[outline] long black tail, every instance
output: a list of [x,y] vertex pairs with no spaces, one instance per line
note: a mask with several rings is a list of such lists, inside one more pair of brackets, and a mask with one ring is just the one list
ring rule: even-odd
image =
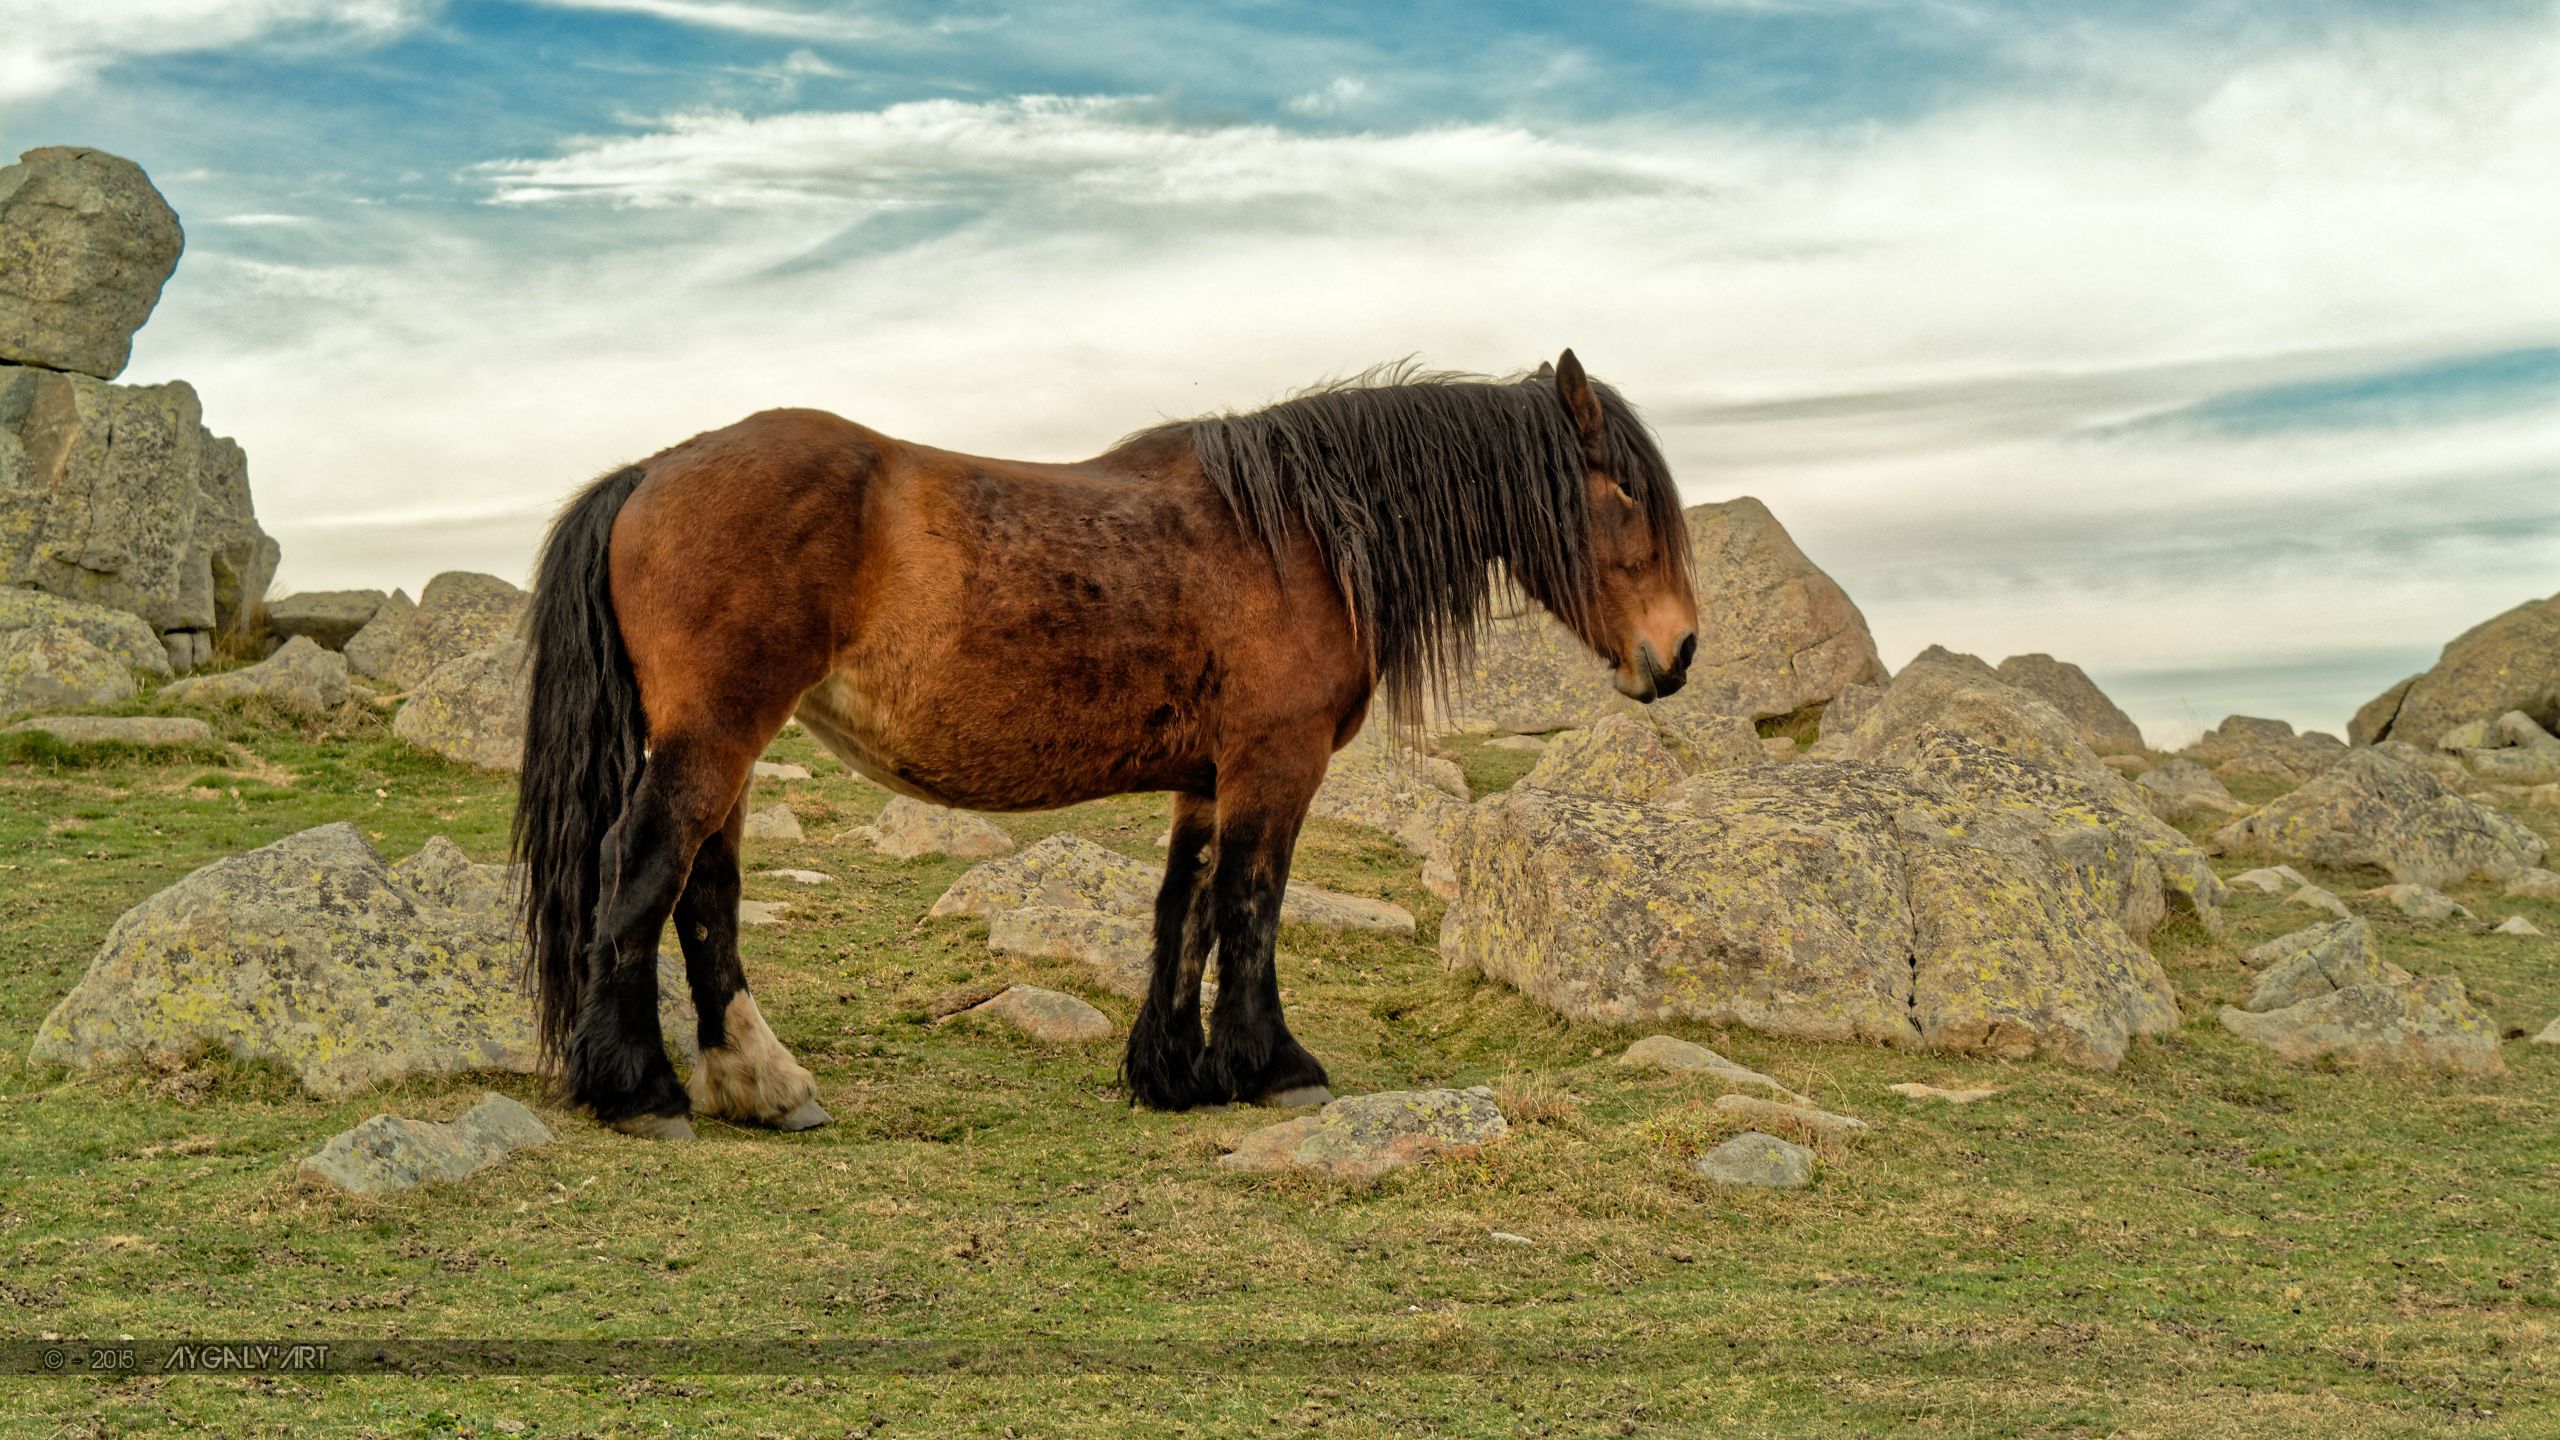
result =
[[607,553],[617,514],[646,472],[633,465],[595,481],[559,512],[543,546],[527,620],[529,704],[517,808],[511,830],[512,854],[524,867],[519,909],[528,944],[525,973],[535,995],[538,1030],[544,1059],[557,1062],[579,1013],[586,951],[600,901],[600,845],[639,784],[647,729],[639,692],[612,604]]

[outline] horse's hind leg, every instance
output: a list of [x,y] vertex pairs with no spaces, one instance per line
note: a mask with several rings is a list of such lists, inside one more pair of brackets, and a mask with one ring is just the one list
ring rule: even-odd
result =
[[1210,851],[1216,835],[1215,802],[1207,796],[1176,794],[1166,872],[1156,903],[1150,988],[1130,1034],[1122,1074],[1134,1101],[1154,1109],[1181,1110],[1198,1102],[1197,1073],[1203,1048],[1199,1010],[1202,974],[1213,942],[1209,879]]
[[1194,1089],[1197,1102],[1236,1100],[1292,1106],[1331,1099],[1325,1068],[1287,1030],[1274,963],[1278,920],[1298,833],[1307,807],[1323,776],[1330,746],[1295,747],[1275,741],[1260,749],[1258,768],[1238,774],[1221,767],[1215,868],[1210,884],[1218,965],[1219,993]]
[[653,748],[623,817],[607,832],[602,849],[602,901],[579,1012],[565,1049],[565,1077],[570,1098],[591,1108],[599,1119],[629,1133],[661,1138],[690,1136],[688,1097],[666,1054],[658,1016],[656,953],[663,926],[685,885],[696,852],[727,816],[744,787],[754,750],[716,740],[676,735]]
[[814,1080],[772,1033],[746,984],[738,948],[738,911],[741,889],[740,844],[746,808],[742,798],[698,851],[673,915],[698,1016],[699,1057],[687,1085],[694,1108],[706,1114],[788,1130],[812,1129],[832,1118],[817,1102]]

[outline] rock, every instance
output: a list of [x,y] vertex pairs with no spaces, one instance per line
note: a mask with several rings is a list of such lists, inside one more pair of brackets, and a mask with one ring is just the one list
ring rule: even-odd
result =
[[404,590],[395,589],[382,601],[366,624],[339,647],[356,675],[379,679],[387,676],[417,607]]
[[1725,1083],[1759,1087],[1800,1102],[1806,1099],[1764,1074],[1747,1068],[1706,1047],[1665,1035],[1652,1035],[1634,1042],[1618,1059],[1619,1064],[1635,1068],[1705,1074]]
[[904,796],[894,796],[873,823],[859,832],[875,851],[902,860],[930,854],[946,854],[956,858],[973,859],[1010,855],[1016,843],[1001,829],[976,814],[933,805]]
[[2249,952],[2248,961],[2264,968],[2244,1009],[2253,1013],[2270,1012],[2355,985],[2407,983],[2408,973],[2381,960],[2365,921],[2350,918],[2287,935]]
[[832,883],[833,877],[824,873],[809,870],[784,868],[756,872],[759,878],[779,879],[803,886],[818,886]]
[[1995,672],[2006,683],[2039,696],[2069,720],[2081,742],[2099,754],[2138,752],[2147,748],[2137,726],[2077,666],[2040,653],[2004,658]]
[[2487,720],[2472,720],[2446,730],[2437,738],[2435,748],[2448,753],[2487,747],[2491,728]]
[[1709,1180],[1726,1185],[1776,1189],[1797,1189],[1810,1184],[1818,1162],[1812,1150],[1757,1131],[1747,1131],[1698,1156],[1694,1169]]
[[763,761],[759,760],[752,765],[752,776],[754,780],[780,782],[812,779],[812,774],[807,768],[796,764]]
[[139,690],[122,662],[69,628],[44,624],[0,633],[0,716],[113,704],[134,698]]
[[270,628],[281,637],[307,636],[326,649],[339,650],[371,621],[387,598],[383,591],[361,589],[301,593],[267,600],[267,614]]
[[[405,689],[419,684],[442,665],[514,639],[528,596],[516,587],[494,576],[469,572],[445,572],[429,580],[413,610],[398,616],[390,600],[374,621],[348,641],[347,659],[363,675]],[[376,638],[374,628],[387,621],[397,627]]]
[[[1685,710],[1673,714],[1647,715],[1661,744],[1685,774],[1761,763],[1770,758],[1754,723],[1744,717]],[[1827,722],[1832,710],[1825,710]]]
[[2050,835],[2047,814],[1980,804],[1889,766],[1811,761],[1694,776],[1664,804],[1641,806],[1521,787],[1478,804],[1451,840],[1461,896],[1442,925],[1442,955],[1455,966],[1472,966],[1570,1017],[1619,1024],[1674,1018],[1736,1024],[1774,1034],[2003,1055],[2050,1054],[2075,1064],[2112,1068],[2133,1036],[2173,1029],[2178,1012],[2166,975],[2100,898],[2121,881],[2083,877]]
[[2504,893],[2508,898],[2515,898],[2560,901],[2560,874],[2544,868],[2536,867],[2525,870],[2509,881]]
[[[930,915],[994,915],[1028,906],[1104,912],[1151,922],[1155,895],[1162,879],[1158,868],[1067,832],[1046,838],[1010,856],[987,861],[964,873],[931,907]],[[1411,935],[1414,923],[1409,912],[1385,902],[1345,895],[1292,881],[1284,894],[1280,920],[1290,923]]]
[[[1784,717],[1819,707],[1850,684],[1879,680],[1885,675],[1864,618],[1840,587],[1805,557],[1760,500],[1745,497],[1686,510],[1691,549],[1691,576],[1699,610],[1698,650],[1685,689],[1655,708],[1758,719]],[[1634,712],[1636,703],[1617,695],[1604,664],[1554,621],[1541,613],[1500,620],[1489,629],[1437,729],[1486,729],[1531,735],[1590,726],[1605,714]]]
[[2212,774],[2193,760],[2181,758],[2143,772],[2133,781],[2154,813],[2171,822],[2199,814],[2232,814],[2244,808]]
[[1506,734],[1497,736],[1486,743],[1488,748],[1512,752],[1534,754],[1543,752],[1546,742],[1542,735]]
[[2560,749],[2560,740],[2530,716],[2520,711],[2511,710],[2499,715],[2492,728],[2493,733],[2507,745],[2527,749]]
[[2345,757],[2348,748],[2335,737],[2322,732],[2295,733],[2289,723],[2277,720],[2232,715],[2181,753],[2229,774],[2252,773],[2298,784],[2325,772]]
[[2560,1047],[2560,1018],[2556,1018],[2533,1037],[2530,1043],[2541,1046],[2551,1046]]
[[742,834],[745,839],[763,841],[799,841],[805,839],[805,833],[796,817],[786,804],[777,804],[765,809],[750,812],[745,820]]
[[105,606],[64,599],[37,589],[0,585],[0,634],[28,628],[68,629],[110,655],[126,668],[164,679],[174,673],[168,651],[150,625],[134,614]]
[[1334,1100],[1315,1113],[1249,1133],[1220,1163],[1225,1168],[1246,1171],[1302,1169],[1352,1181],[1372,1180],[1396,1168],[1445,1155],[1470,1153],[1507,1135],[1509,1127],[1489,1088],[1386,1092]]
[[1903,1082],[1886,1087],[1890,1091],[1915,1100],[1935,1101],[1953,1105],[1965,1105],[1975,1103],[1999,1093],[1997,1087],[1986,1086],[1970,1088],[1943,1088],[1920,1082]]
[[2370,748],[2357,749],[2321,776],[2216,832],[2209,844],[2220,853],[2234,855],[2272,854],[2338,869],[2380,869],[2399,882],[2441,886],[2474,877],[2508,879],[2541,861],[2546,845],[2535,832],[2489,807],[2456,794],[2431,777]]
[[1862,683],[1843,687],[1823,709],[1818,723],[1821,733],[1845,733],[1856,728],[1883,695],[1883,683]]
[[512,638],[437,667],[414,687],[394,718],[393,732],[408,743],[450,759],[487,770],[519,771],[522,763],[528,702],[526,647],[522,638]]
[[0,282],[0,361],[70,371],[111,381],[129,360],[132,337],[150,316],[184,246],[178,218],[139,166],[106,152],[77,147],[48,147],[25,151],[17,163],[0,170]]
[[552,1134],[531,1111],[509,1097],[489,1093],[450,1125],[379,1114],[337,1136],[299,1165],[299,1176],[358,1194],[372,1195],[411,1189],[424,1184],[459,1180],[493,1164],[515,1150],[550,1143]]
[[211,729],[204,721],[190,718],[147,717],[50,716],[27,720],[9,727],[5,733],[47,732],[66,744],[115,743],[142,746],[210,745],[213,740]]
[[2560,596],[2524,603],[2467,631],[2446,646],[2434,667],[2386,692],[2358,712],[2356,727],[2374,740],[2399,739],[2422,745],[2434,744],[2443,733],[2470,720],[2491,720],[2510,711],[2522,713],[2546,731],[2560,729]]
[[1793,1104],[1737,1094],[1727,1094],[1718,1097],[1710,1106],[1713,1111],[1737,1115],[1747,1122],[1780,1126],[1799,1126],[1824,1139],[1840,1139],[1865,1131],[1870,1128],[1863,1120],[1826,1111],[1808,1104]]
[[1568,731],[1553,738],[1534,768],[1518,782],[1521,786],[1628,801],[1651,799],[1682,781],[1685,772],[1649,726],[1629,715],[1605,715],[1587,729]]
[[2509,917],[2493,928],[2493,933],[2529,937],[2540,937],[2545,933],[2520,914]]
[[1462,773],[1453,762],[1394,744],[1365,732],[1332,756],[1324,781],[1310,805],[1310,816],[1366,827],[1389,835],[1418,857],[1434,854],[1434,838],[1443,821],[1463,808],[1470,794]]
[[1008,1024],[1036,1039],[1057,1044],[1083,1044],[1112,1038],[1118,1032],[1110,1020],[1096,1008],[1077,997],[1029,985],[1017,984],[961,1014]]
[[2350,917],[2352,913],[2334,892],[2321,887],[2305,884],[2296,890],[2285,902],[2289,905],[2296,905],[2317,910],[2343,918]]
[[[520,986],[521,946],[502,865],[477,865],[440,837],[397,866],[386,865],[352,825],[338,822],[200,868],[118,918],[84,977],[40,1025],[31,1055],[36,1062],[83,1068],[214,1044],[246,1059],[272,1061],[294,1071],[307,1091],[326,1100],[412,1075],[495,1069],[531,1073],[538,1058],[531,1006]],[[689,1053],[696,1027],[681,966],[660,958],[661,1024],[680,1054]]]
[[2512,785],[2526,786],[2560,781],[2560,746],[2522,748],[2478,749],[2467,752],[2464,758],[2471,772],[2486,780]]
[[2347,738],[2351,746],[2368,746],[2380,743],[2389,729],[2407,693],[2421,677],[2413,676],[2396,683],[2358,709],[2347,726]]
[[761,927],[781,924],[787,906],[785,902],[770,902],[742,900],[738,903],[738,918],[741,925]]
[[2253,869],[2236,876],[2232,883],[2249,886],[2269,895],[2277,895],[2309,885],[2308,880],[2290,866],[2279,865]]
[[133,387],[49,370],[0,366],[0,584],[26,586],[138,616],[157,634],[184,633],[183,645],[170,645],[145,669],[167,664],[174,649],[191,665],[210,656],[210,631],[242,628],[272,578],[279,550],[255,523],[244,457],[237,444],[206,431],[199,399],[184,381]]
[[2418,769],[2432,776],[2448,788],[2463,792],[2477,783],[2476,777],[2460,758],[2431,749],[2423,749],[2401,741],[2382,741],[2373,747],[2376,752]]
[[1784,736],[1770,736],[1759,740],[1761,755],[1765,761],[1784,762],[1796,758],[1800,752],[1800,747],[1794,739]]
[[[1146,920],[1099,910],[1035,905],[1000,911],[990,918],[988,945],[995,952],[1033,958],[1069,959],[1091,967],[1100,986],[1127,998],[1143,999],[1151,981],[1152,925]],[[1204,981],[1204,992],[1215,989]]]
[[351,692],[347,662],[342,655],[321,648],[307,637],[297,637],[265,660],[241,669],[181,679],[161,690],[162,697],[195,705],[234,703],[262,696],[290,710],[311,714],[325,713],[345,703]]
[[2260,1013],[2225,1006],[2218,1016],[2223,1027],[2295,1064],[2333,1057],[2352,1063],[2401,1065],[2476,1074],[2496,1074],[2504,1071],[2496,1028],[2468,999],[2459,979],[2431,977],[2398,984],[2359,984],[2315,996],[2288,1007]]
[[2440,891],[2424,885],[2412,884],[2393,884],[2365,891],[2364,896],[2385,900],[2407,916],[2421,920],[2472,919],[2472,912]]

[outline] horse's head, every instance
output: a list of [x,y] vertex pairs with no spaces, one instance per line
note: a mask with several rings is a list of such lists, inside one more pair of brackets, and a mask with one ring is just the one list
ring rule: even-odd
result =
[[1613,667],[1616,688],[1644,703],[1667,697],[1683,687],[1696,649],[1697,608],[1689,573],[1687,534],[1677,491],[1649,433],[1621,401],[1591,382],[1570,348],[1553,367],[1542,366],[1536,379],[1551,379],[1579,440],[1585,472],[1590,564],[1587,576],[1555,577],[1580,595],[1535,595]]

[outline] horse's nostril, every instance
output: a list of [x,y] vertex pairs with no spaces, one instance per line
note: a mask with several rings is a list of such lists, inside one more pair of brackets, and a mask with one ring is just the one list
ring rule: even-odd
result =
[[1692,663],[1697,646],[1696,635],[1694,631],[1686,635],[1680,643],[1671,671],[1674,675],[1684,675]]

